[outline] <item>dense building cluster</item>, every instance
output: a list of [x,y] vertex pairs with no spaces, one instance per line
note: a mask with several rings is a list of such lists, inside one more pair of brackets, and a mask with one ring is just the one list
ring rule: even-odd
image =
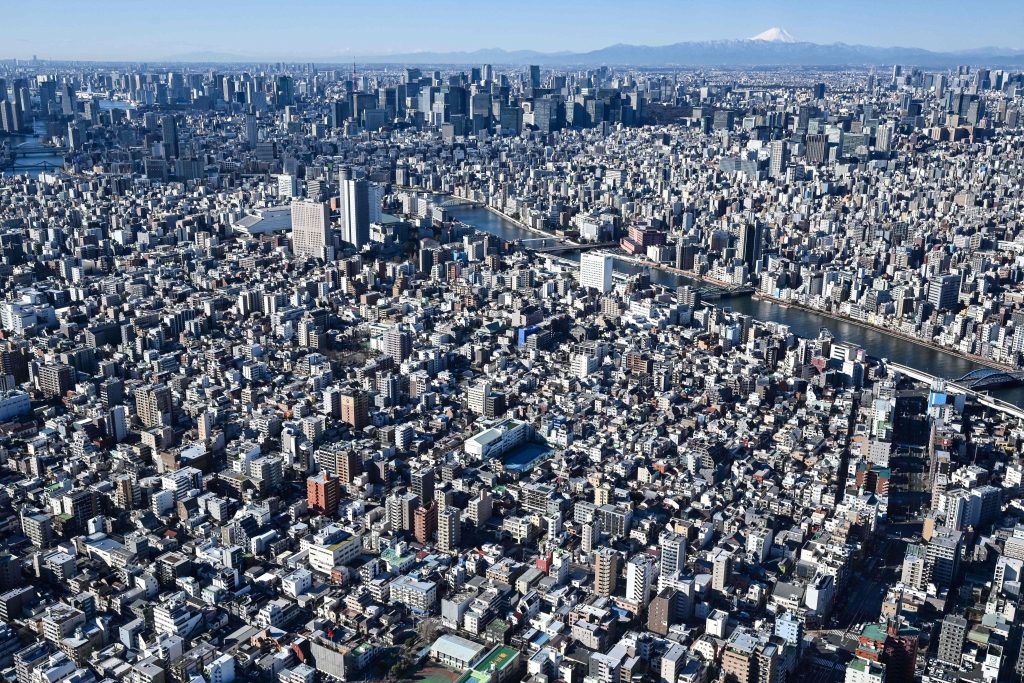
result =
[[[16,683],[301,683],[392,680],[559,683],[993,682],[1019,679],[1024,670],[1020,607],[1024,566],[1024,410],[882,358],[825,332],[813,340],[709,301],[698,280],[861,321],[1012,369],[1024,361],[1021,199],[1021,74],[965,67],[948,74],[896,67],[885,79],[872,72],[564,71],[505,69],[352,72],[280,65],[249,70],[0,63],[0,119],[4,132],[32,137],[60,163],[27,172],[19,136],[0,141],[0,318],[0,669]],[[483,206],[539,239],[507,240],[452,218],[454,201]],[[694,286],[664,287],[643,270],[624,276],[615,260],[694,276]]]

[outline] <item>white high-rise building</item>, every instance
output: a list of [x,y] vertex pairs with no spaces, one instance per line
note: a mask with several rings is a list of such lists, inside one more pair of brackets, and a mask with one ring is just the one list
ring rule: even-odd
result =
[[659,537],[659,545],[661,549],[660,566],[660,575],[668,576],[682,569],[685,565],[686,537],[681,534],[670,531],[663,531]]
[[[370,242],[370,222],[375,215],[379,221],[379,195],[377,191],[371,192],[369,182],[355,178],[351,169],[342,167],[339,175],[340,226],[342,240],[360,250]],[[372,208],[375,203],[376,211]]]
[[277,176],[278,190],[278,196],[281,198],[293,198],[299,196],[299,188],[297,176],[290,174],[281,174]]
[[291,203],[292,251],[295,256],[301,258],[319,258],[328,259],[329,249],[329,225],[330,221],[329,210],[326,204],[317,202],[296,200]]
[[654,561],[649,555],[637,554],[627,563],[627,574],[626,599],[642,607],[647,605],[649,599],[654,573]]
[[580,286],[595,289],[603,293],[607,293],[612,289],[613,277],[613,258],[607,255],[592,253],[583,253],[580,260]]
[[486,401],[492,390],[492,384],[485,380],[476,383],[469,389],[468,402],[468,406],[470,411],[478,415],[484,414],[486,407]]

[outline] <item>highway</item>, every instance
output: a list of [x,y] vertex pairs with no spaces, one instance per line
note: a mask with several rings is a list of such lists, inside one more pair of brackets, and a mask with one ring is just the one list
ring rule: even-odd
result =
[[1007,415],[1020,419],[1024,419],[1024,409],[997,398],[971,389],[955,382],[941,378],[901,364],[891,362],[887,362],[888,367],[916,380],[930,384],[938,380],[944,381],[947,392],[963,394],[974,399],[978,403]]

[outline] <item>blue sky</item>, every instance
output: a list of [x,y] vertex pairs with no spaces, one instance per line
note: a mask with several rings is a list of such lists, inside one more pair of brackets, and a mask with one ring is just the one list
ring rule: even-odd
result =
[[50,59],[157,59],[208,50],[262,59],[301,59],[433,50],[447,51],[489,48],[586,51],[617,43],[658,45],[691,40],[747,38],[775,25],[785,28],[798,40],[953,50],[989,46],[1024,48],[1024,3],[1020,0],[984,0],[980,2],[941,0],[860,0],[856,2],[827,0],[521,0],[497,2],[482,0],[244,0],[166,0],[157,3],[138,0],[47,0],[43,2],[0,0],[0,58],[37,56]]

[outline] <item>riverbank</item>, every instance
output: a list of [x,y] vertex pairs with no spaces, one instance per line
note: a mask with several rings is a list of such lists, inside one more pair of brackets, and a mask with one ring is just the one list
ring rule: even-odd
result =
[[792,301],[755,291],[751,296],[755,299],[777,304],[782,306],[791,307],[827,318],[884,334],[927,348],[955,356],[967,361],[983,365],[992,369],[1009,372],[1018,372],[1017,368],[973,354],[969,354],[950,348],[882,326],[858,320],[831,312],[822,310],[797,302]]
[[495,207],[482,203],[477,204],[495,215],[514,224],[518,228],[540,235],[547,238],[565,241],[570,246],[575,245],[572,241],[565,238],[543,230],[533,227]]
[[470,206],[482,208],[496,216],[511,223],[521,229],[546,238],[564,241],[569,246],[579,246],[567,238],[536,228],[505,212],[484,202],[468,198],[442,190],[434,191],[410,186],[394,185],[394,189],[421,194],[448,197]]
[[[783,301],[784,306],[746,292],[714,303],[760,321],[774,321],[788,326],[796,335],[810,339],[816,338],[822,325],[828,325],[836,337],[862,347],[872,356],[915,367],[939,377],[957,378],[981,367],[993,367],[993,362],[971,358],[934,344],[927,345],[915,338],[905,336],[901,338],[885,329],[867,325],[810,308],[804,309]],[[535,234],[477,203],[451,207],[452,215],[467,225],[510,241],[526,239],[528,235]],[[682,285],[700,285],[697,280],[659,268],[650,268],[651,282],[673,290]],[[993,388],[989,393],[1014,405],[1024,407],[1024,386]],[[613,273],[616,279],[637,274],[641,267],[616,256]],[[567,255],[558,259],[569,267],[577,267],[578,259]]]
[[738,285],[709,276],[639,257],[626,254],[609,253],[613,257],[625,261],[634,265],[656,269],[696,281],[716,286],[726,290],[726,294],[734,295],[747,294],[752,294],[754,290],[749,286]]

